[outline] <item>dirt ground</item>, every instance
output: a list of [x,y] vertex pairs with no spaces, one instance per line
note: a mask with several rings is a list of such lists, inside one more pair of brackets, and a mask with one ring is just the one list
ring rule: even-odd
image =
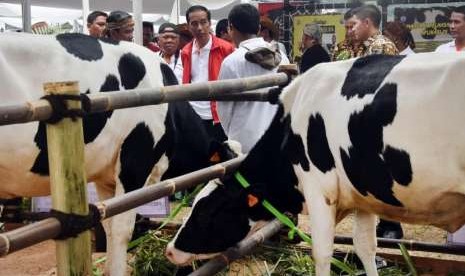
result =
[[55,275],[50,272],[56,267],[55,246],[53,241],[47,241],[14,253],[3,258],[0,258],[0,276],[12,276],[41,275]]
[[[56,270],[55,245],[53,241],[47,241],[9,255],[0,259],[0,276],[15,276],[38,275],[43,276],[56,275]],[[447,235],[445,231],[434,227],[403,224],[405,239],[409,239],[437,243],[445,243]],[[461,261],[465,263],[465,256],[459,256],[444,254],[409,251],[411,255]],[[337,233],[343,235],[349,235],[352,231],[352,218],[349,216],[338,225],[337,229]],[[299,217],[299,223],[304,230],[308,230],[308,219],[304,216]],[[379,252],[399,254],[399,250],[393,249],[378,249]],[[344,250],[350,249],[350,246],[346,246],[338,245],[337,248]]]

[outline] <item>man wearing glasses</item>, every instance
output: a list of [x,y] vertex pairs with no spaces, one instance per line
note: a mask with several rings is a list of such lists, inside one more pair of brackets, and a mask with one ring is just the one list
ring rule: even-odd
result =
[[[211,15],[208,9],[199,5],[194,5],[189,8],[186,13],[186,18],[189,29],[193,36],[193,40],[182,49],[181,57],[183,66],[183,83],[196,83],[217,80],[221,64],[224,58],[233,52],[234,48],[230,43],[210,34],[211,24]],[[196,112],[202,119],[209,135],[219,141],[226,141],[226,136],[220,124],[215,101],[196,101],[190,103]]]
[[134,21],[131,15],[124,11],[112,11],[109,15],[107,19],[107,26],[106,35],[107,37],[116,41],[126,41],[133,42],[134,25]]

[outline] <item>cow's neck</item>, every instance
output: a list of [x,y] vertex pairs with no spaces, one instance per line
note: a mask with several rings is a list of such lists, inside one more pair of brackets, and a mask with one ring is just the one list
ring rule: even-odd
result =
[[[297,189],[297,178],[294,172],[292,164],[286,153],[281,150],[286,131],[286,125],[289,121],[283,120],[283,109],[281,105],[269,128],[245,159],[238,170],[251,185],[248,189],[251,193],[257,196],[261,199],[266,199],[282,212],[300,213],[302,207],[303,197]],[[260,205],[251,209],[250,216],[253,220],[266,219],[271,219],[273,216]],[[231,177],[227,180],[236,183],[233,185],[240,185],[236,179]]]

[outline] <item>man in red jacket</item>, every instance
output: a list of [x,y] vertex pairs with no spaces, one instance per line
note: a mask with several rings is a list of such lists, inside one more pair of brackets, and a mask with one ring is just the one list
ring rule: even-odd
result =
[[[210,34],[211,24],[211,15],[208,9],[199,5],[193,5],[186,12],[186,17],[188,26],[193,36],[193,40],[182,49],[181,55],[183,66],[183,83],[194,83],[217,80],[222,61],[228,55],[234,51],[233,46],[228,42]],[[206,128],[211,137],[215,138],[220,141],[226,140],[226,136],[219,122],[216,105],[216,101],[196,101],[190,103],[199,116],[203,119]]]

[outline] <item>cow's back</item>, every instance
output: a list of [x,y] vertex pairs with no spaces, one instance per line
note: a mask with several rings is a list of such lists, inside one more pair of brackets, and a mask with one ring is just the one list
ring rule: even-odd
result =
[[[132,43],[123,42],[117,43],[100,41],[87,36],[76,34],[55,36],[42,36],[23,34],[7,34],[0,37],[0,67],[2,72],[0,79],[2,86],[0,93],[3,105],[21,103],[32,100],[36,100],[43,96],[42,83],[60,81],[79,81],[80,93],[95,93],[118,90],[159,86],[163,85],[163,77],[160,70],[160,58],[148,50]],[[86,171],[90,179],[96,177],[110,181],[115,176],[114,165],[122,143],[129,133],[139,124],[145,124],[157,141],[164,132],[164,120],[168,105],[159,105],[119,110],[87,120],[86,125],[91,127],[87,129],[86,162]],[[48,178],[45,174],[33,172],[40,150],[36,141],[39,122],[0,127],[0,176],[3,180],[0,192],[0,198],[16,195],[39,195],[48,194]]]
[[[459,211],[465,199],[465,174],[463,169],[465,164],[465,131],[461,126],[465,119],[465,95],[463,85],[465,78],[465,57],[453,54],[419,54],[406,57],[371,57],[366,60],[352,60],[320,65],[301,76],[286,89],[281,99],[292,118],[292,129],[302,137],[306,153],[311,163],[311,170],[316,167],[325,173],[336,172],[338,181],[319,188],[323,189],[331,202],[336,202],[341,209],[360,208],[391,218],[420,223],[430,223],[446,228],[454,229],[465,223],[465,216]],[[323,150],[311,151],[316,148],[328,148],[327,153]],[[432,208],[437,212],[432,215]]]

